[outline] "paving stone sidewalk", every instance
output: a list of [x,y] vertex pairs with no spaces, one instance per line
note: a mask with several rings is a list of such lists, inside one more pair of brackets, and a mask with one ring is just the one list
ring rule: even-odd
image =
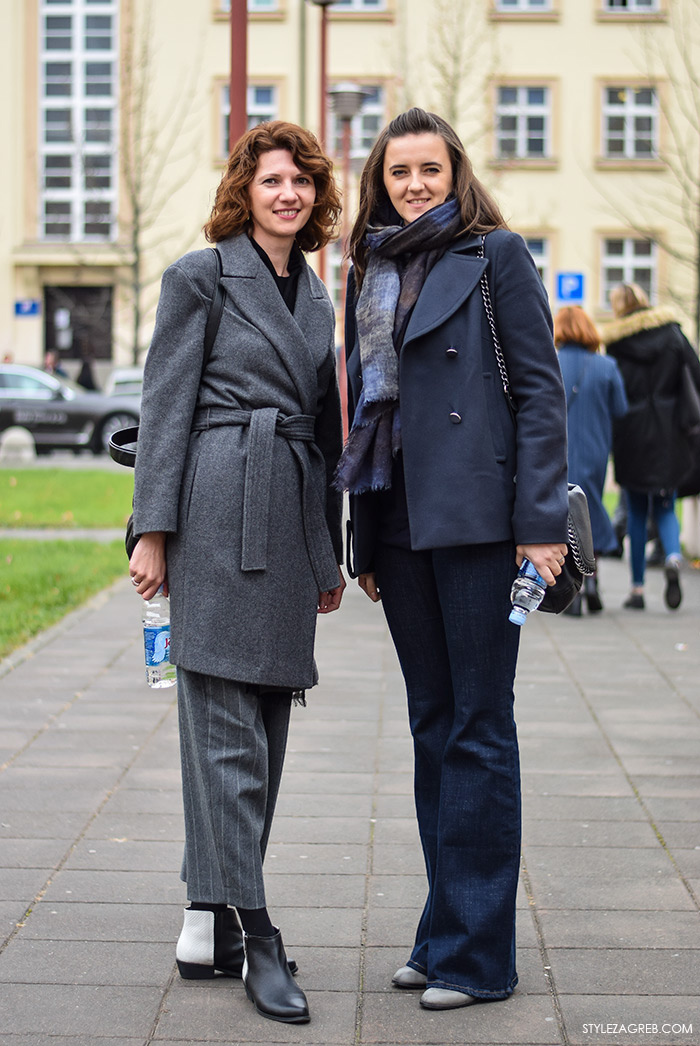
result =
[[148,691],[141,666],[140,602],[125,579],[0,665],[0,1046],[183,1046],[197,1043],[312,1044],[594,1046],[693,1046],[700,1043],[700,574],[685,571],[683,607],[674,615],[663,608],[661,572],[650,571],[646,613],[622,611],[628,573],[624,562],[602,562],[604,614],[578,619],[537,614],[525,624],[517,692],[524,789],[524,855],[519,901],[519,987],[511,1000],[443,1013],[421,1011],[417,993],[391,990],[390,975],[407,958],[425,889],[412,804],[412,758],[401,678],[380,610],[351,586],[341,613],[320,620],[318,656],[322,685],[309,694],[308,708],[295,710],[282,792],[267,861],[270,906],[300,967],[299,982],[308,993],[313,1019],[306,1027],[277,1024],[257,1017],[238,980],[182,981],[175,972],[174,949],[186,893],[178,875],[183,836],[174,691]]

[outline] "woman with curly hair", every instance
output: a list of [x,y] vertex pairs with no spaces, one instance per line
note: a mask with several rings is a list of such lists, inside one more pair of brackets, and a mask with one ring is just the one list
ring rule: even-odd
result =
[[[312,134],[292,124],[275,121],[251,129],[234,145],[204,233],[219,251],[222,273],[213,249],[190,252],[166,269],[145,375],[135,477],[134,532],[141,535],[129,565],[136,591],[149,600],[162,585],[171,598],[171,660],[177,667],[185,830],[184,879],[189,900],[176,952],[179,971],[184,978],[243,977],[248,996],[263,1017],[294,1024],[310,1020],[306,997],[293,979],[280,934],[267,912],[262,867],[282,771],[292,699],[303,704],[303,691],[318,682],[313,655],[316,615],[338,609],[345,583],[342,577],[341,498],[330,486],[343,441],[334,349],[334,310],[325,287],[308,266],[302,252],[318,250],[330,241],[340,213],[331,163]],[[210,356],[202,372],[205,329],[218,278],[225,292],[224,310]]]

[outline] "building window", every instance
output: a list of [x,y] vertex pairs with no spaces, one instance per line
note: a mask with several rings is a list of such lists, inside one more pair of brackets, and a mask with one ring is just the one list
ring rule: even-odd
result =
[[[351,122],[351,138],[350,153],[352,159],[363,159],[367,157],[385,120],[385,96],[384,87],[377,85],[362,85],[365,95],[360,110]],[[340,156],[342,152],[342,125],[332,111],[330,117],[332,130],[331,139],[333,143],[334,155]]]
[[552,0],[496,0],[495,7],[496,11],[500,13],[516,13],[549,12],[553,10]]
[[640,87],[608,86],[604,88],[603,111],[603,155],[609,159],[632,160],[654,160],[658,154],[658,128],[659,122],[658,99],[655,88],[650,86]]
[[638,284],[645,292],[652,303],[655,298],[657,279],[657,249],[654,241],[633,237],[624,238],[607,238],[602,241],[602,275],[601,282],[603,307],[609,309],[609,296],[611,288],[621,282]]
[[[279,110],[278,91],[277,87],[273,85],[250,85],[247,89],[247,123],[248,129],[264,122],[277,119]],[[229,152],[229,127],[230,105],[229,85],[225,84],[221,86],[220,139],[220,155],[227,156]]]
[[656,13],[660,11],[660,0],[603,0],[603,10],[607,12],[638,13]]
[[550,248],[549,241],[544,237],[532,237],[526,236],[525,239],[528,249],[536,265],[539,274],[545,286],[549,289],[550,281],[551,268],[550,261]]
[[543,86],[515,86],[503,85],[498,88],[496,120],[496,156],[500,159],[543,159],[549,157],[551,150],[551,115],[550,88]]
[[[247,0],[247,9],[249,13],[273,13],[279,11],[280,7],[279,0]],[[219,11],[223,13],[230,13],[230,0],[220,0],[219,5]]]
[[332,11],[346,11],[361,12],[365,13],[370,12],[383,12],[387,10],[387,0],[335,0],[332,6]]
[[116,232],[117,180],[115,166],[117,135],[117,88],[115,71],[118,67],[117,34],[118,0],[40,0],[40,133],[39,154],[41,202],[39,237],[74,241],[114,239]]

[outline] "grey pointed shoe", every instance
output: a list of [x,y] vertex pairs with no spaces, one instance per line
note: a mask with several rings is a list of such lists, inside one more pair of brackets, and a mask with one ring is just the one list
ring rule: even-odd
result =
[[414,989],[425,988],[427,981],[426,975],[408,966],[402,966],[394,975],[391,982],[393,986],[402,989]]
[[433,987],[427,989],[420,998],[420,1005],[424,1008],[429,1009],[440,1010],[456,1008],[467,1006],[476,1002],[475,998],[467,994],[461,992]]

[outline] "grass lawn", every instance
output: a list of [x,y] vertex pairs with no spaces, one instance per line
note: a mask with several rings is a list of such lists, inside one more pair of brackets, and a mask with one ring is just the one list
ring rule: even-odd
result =
[[102,470],[36,469],[22,469],[2,468],[0,472],[0,528],[102,528],[123,527],[130,512],[133,489],[133,470],[125,469],[123,473]]
[[34,541],[19,539],[2,539],[0,543],[0,658],[61,619],[64,615],[109,584],[120,575],[127,574],[128,566],[123,544],[120,540],[108,544],[79,540]]

